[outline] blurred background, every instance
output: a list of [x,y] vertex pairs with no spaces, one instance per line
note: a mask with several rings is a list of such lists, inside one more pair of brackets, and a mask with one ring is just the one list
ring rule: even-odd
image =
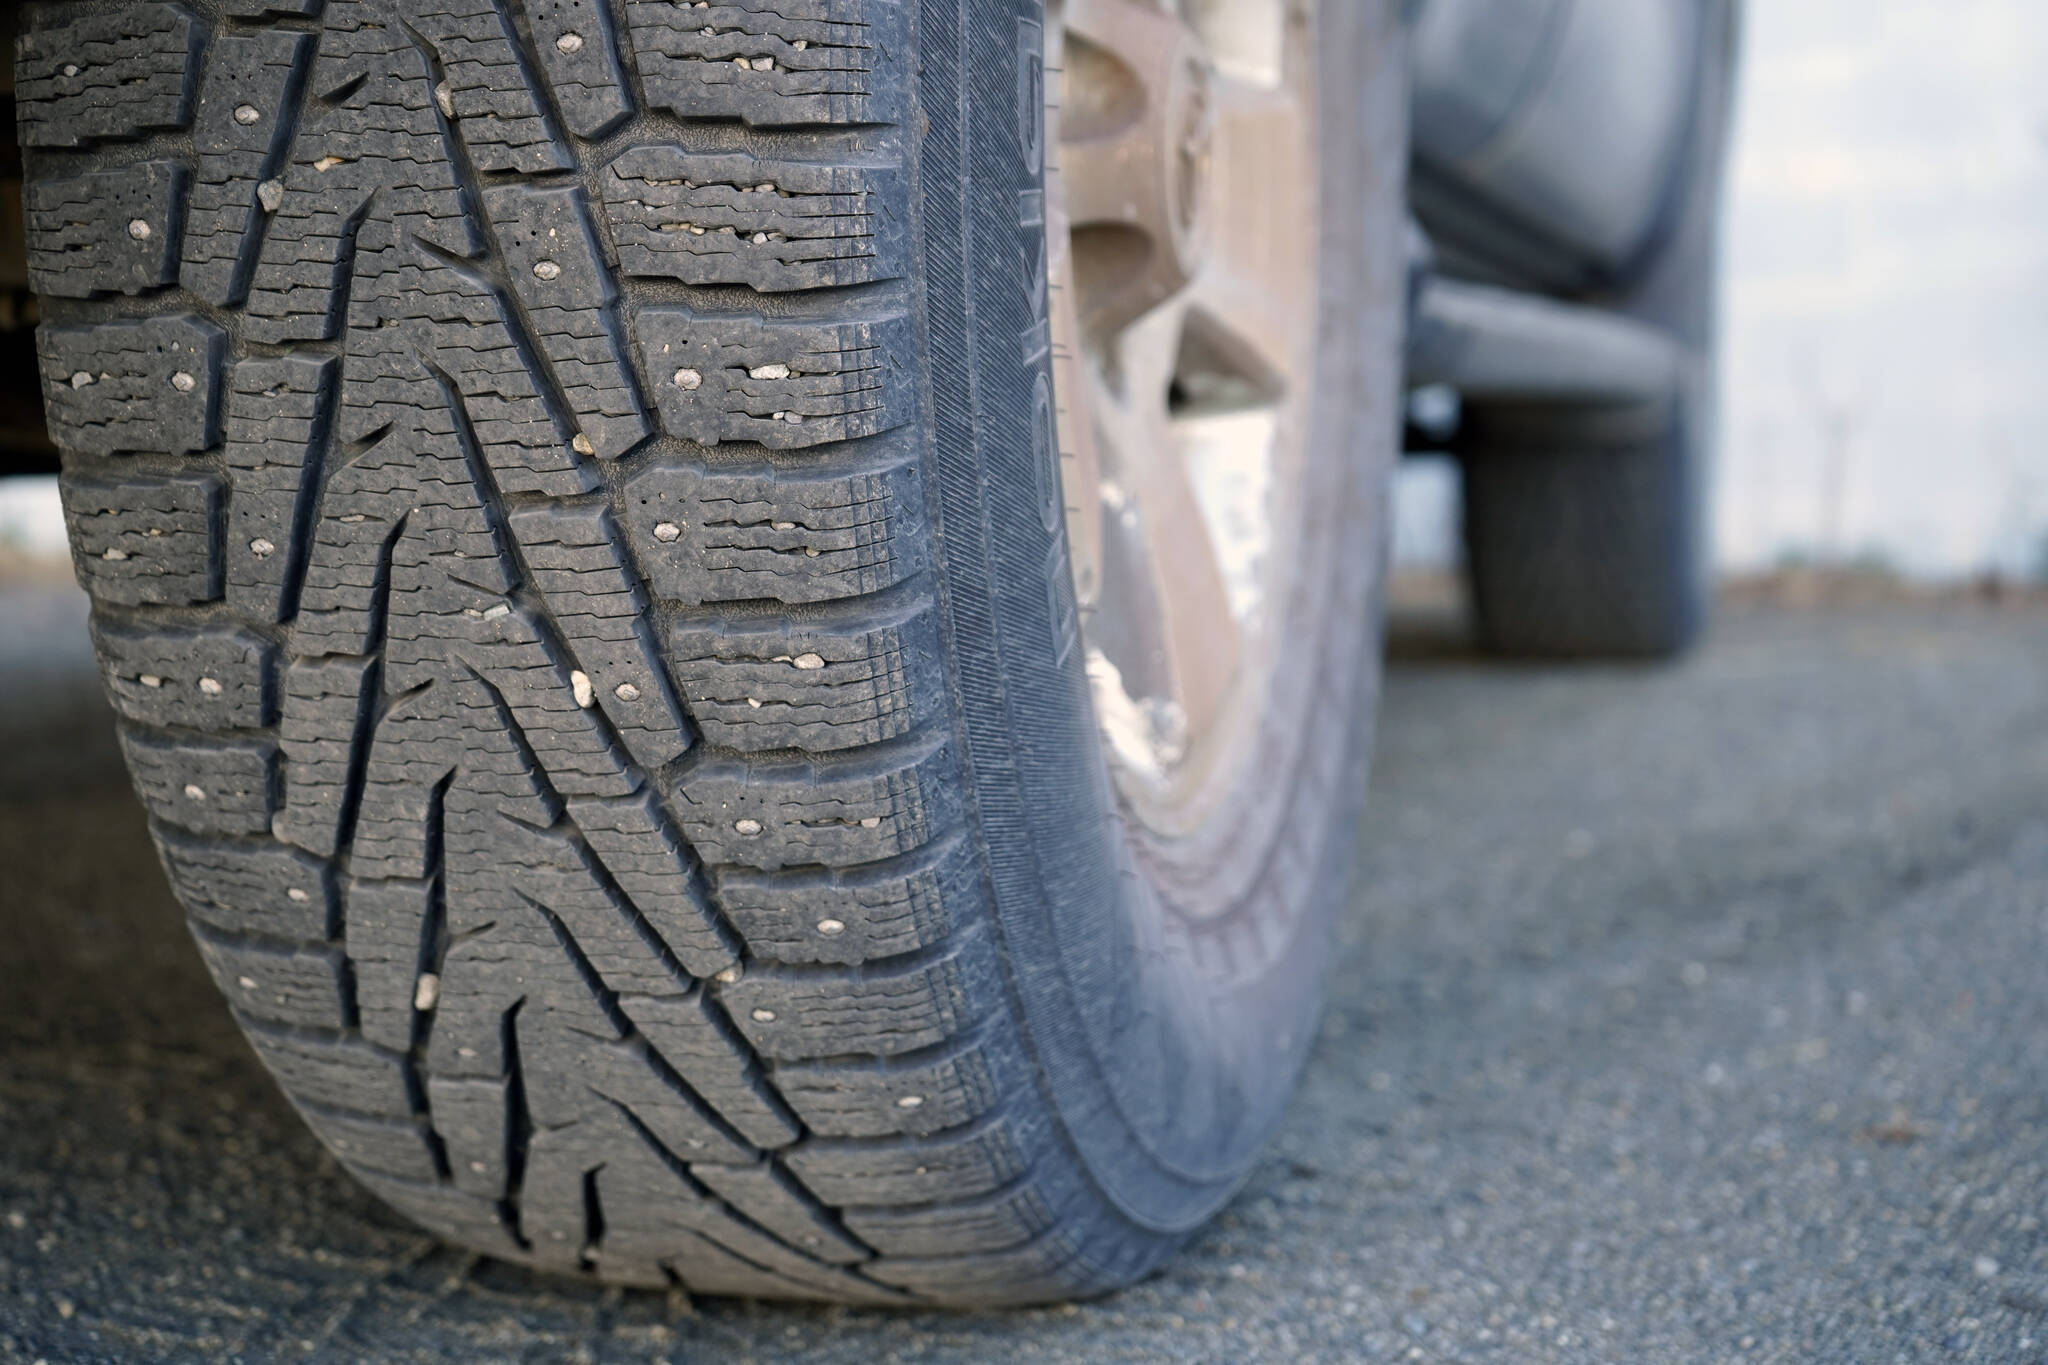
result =
[[[1715,504],[1716,558],[1724,573],[1748,578],[1818,565],[1868,578],[1900,575],[1927,585],[2048,583],[2048,381],[2048,230],[2048,7],[2037,0],[1768,0],[1748,6],[1726,238],[1723,309],[1722,437]],[[1413,572],[1456,564],[1456,466],[1447,459],[1414,459],[1400,475],[1398,561]]]
[[[2048,348],[2048,90],[2048,5],[2036,0],[1780,0],[1748,6],[1726,236],[1721,447],[1714,508],[1717,561],[1724,574],[1747,580],[1825,568],[1832,576],[1997,590],[2048,584],[2048,389],[2040,363]],[[1420,577],[1456,569],[1457,468],[1447,458],[1410,459],[1399,476],[1397,562]],[[0,547],[15,559],[64,553],[54,479],[0,481]]]

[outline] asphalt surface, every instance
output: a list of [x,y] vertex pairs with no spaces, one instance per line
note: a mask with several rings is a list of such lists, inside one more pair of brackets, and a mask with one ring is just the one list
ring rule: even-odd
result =
[[1404,634],[1391,675],[1359,879],[1334,970],[1327,1027],[1286,1127],[1244,1193],[1191,1249],[1154,1280],[1099,1303],[1004,1314],[890,1314],[609,1293],[553,1283],[436,1246],[351,1185],[298,1125],[235,1032],[184,934],[123,779],[68,591],[0,591],[0,1360],[1357,1362],[1362,1361],[2040,1361],[2048,1348],[2048,611],[1951,606],[1728,610],[1704,653],[1680,668],[1503,668],[1474,659],[1448,634]]

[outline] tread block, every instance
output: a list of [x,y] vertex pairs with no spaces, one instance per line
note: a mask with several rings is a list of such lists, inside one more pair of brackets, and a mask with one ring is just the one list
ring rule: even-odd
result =
[[[306,534],[306,563],[298,601],[296,647],[305,655],[370,653],[385,635],[394,679],[423,647],[444,651],[452,629],[465,616],[475,621],[510,585],[508,572],[465,467],[424,443],[426,450],[388,436],[335,471],[320,494],[320,514]],[[475,581],[465,593],[453,593],[445,558],[459,560],[466,579]],[[392,686],[401,692],[416,682],[393,680]]]
[[747,1166],[731,1166],[702,1163],[691,1166],[691,1173],[727,1204],[794,1249],[831,1264],[850,1265],[869,1259],[870,1253],[829,1217],[824,1209],[770,1160]]
[[627,564],[609,511],[600,505],[532,506],[513,511],[507,519],[526,565],[557,627],[585,677],[588,703],[600,708],[632,756],[645,768],[659,769],[689,748],[689,735],[646,625],[647,605]]
[[1077,1233],[1056,1227],[1035,1241],[1008,1250],[971,1256],[948,1255],[925,1258],[891,1257],[877,1261],[872,1272],[875,1278],[913,1292],[938,1296],[971,1294],[985,1300],[995,1293],[1020,1304],[1069,1296],[1076,1287],[1091,1282],[1090,1267],[1076,1267],[1082,1253]]
[[1002,988],[995,966],[976,941],[964,951],[933,961],[828,971],[755,970],[722,992],[736,1026],[762,1056],[792,1061],[841,1056],[894,1056],[941,1044],[976,1021],[973,1000],[986,1000]]
[[438,1179],[438,1171],[428,1133],[417,1120],[395,1119],[324,1109],[309,1118],[318,1136],[336,1157],[352,1168],[371,1170],[403,1180],[430,1183]]
[[159,820],[202,834],[268,834],[273,810],[275,746],[265,741],[212,741],[178,740],[148,735],[123,727],[119,736],[134,781],[145,806]]
[[944,942],[954,923],[974,906],[982,893],[979,872],[965,843],[954,838],[906,858],[841,870],[807,868],[774,874],[728,865],[712,873],[720,902],[755,958],[777,962],[855,963],[914,952]]
[[693,977],[707,978],[737,962],[740,948],[718,920],[698,885],[695,863],[650,790],[611,800],[585,799],[567,801],[569,813],[589,847],[634,907]]
[[893,0],[780,0],[773,7],[745,0],[741,3],[681,6],[636,5],[627,10],[632,41],[648,103],[683,117],[737,118],[759,128],[901,123],[912,81],[908,71],[908,6]]
[[[596,708],[580,705],[572,666],[553,640],[544,619],[523,604],[493,618],[449,621],[473,641],[455,653],[488,682],[552,789],[565,797],[629,795],[640,783]],[[404,627],[426,629],[447,620],[423,612],[401,619]]]
[[520,1036],[523,1081],[536,1129],[558,1129],[619,1108],[630,1110],[665,1149],[682,1160],[733,1163],[755,1160],[758,1153],[719,1124],[710,1111],[676,1089],[650,1062],[643,1043],[600,1043],[566,1030],[557,1030],[541,1025],[530,1031],[522,1012]]
[[443,677],[393,700],[379,716],[370,747],[351,851],[351,869],[357,876],[420,879],[430,874],[437,827],[459,830],[464,852],[485,850],[497,837],[514,838],[517,825],[546,828],[559,817],[559,804],[543,791],[529,756],[501,723],[502,712],[490,690],[478,680]]
[[193,474],[162,478],[140,476],[121,479],[100,479],[66,474],[60,481],[60,492],[71,540],[74,568],[80,584],[98,600],[126,605],[183,605],[217,600],[222,594],[222,559],[217,538],[224,490],[221,479],[212,475]]
[[169,315],[134,321],[39,329],[37,341],[49,427],[68,448],[107,455],[123,452],[186,454],[212,449],[219,441],[219,393],[225,335],[214,324],[192,315]]
[[[441,960],[441,991],[428,1044],[429,1069],[435,1076],[499,1080],[523,1064],[536,1103],[564,1110],[542,1122],[568,1121],[576,1115],[583,1082],[573,1080],[564,1095],[543,1095],[542,1074],[566,1081],[590,1066],[594,1046],[613,1043],[621,1036],[549,929],[518,903],[504,906],[480,907],[489,919],[453,942]],[[517,1010],[517,1040],[505,1021]],[[465,903],[450,899],[451,914]]]
[[610,10],[601,0],[527,0],[526,11],[544,73],[569,131],[589,140],[608,132],[630,112],[629,85],[620,66]]
[[128,3],[65,23],[34,27],[17,41],[15,75],[22,145],[29,147],[78,147],[105,140],[130,138],[154,131],[190,126],[199,51],[206,29],[180,4]]
[[232,17],[255,19],[274,17],[299,18],[317,16],[326,0],[226,0],[224,11]]
[[285,671],[285,693],[279,739],[285,762],[286,805],[276,824],[276,836],[319,854],[332,856],[339,847],[350,794],[352,774],[357,770],[359,742],[377,698],[377,661],[371,657],[296,658]]
[[[416,693],[399,696],[382,708],[371,736],[351,846],[350,867],[355,876],[374,879],[420,879],[430,875],[439,813],[458,759],[460,724],[454,721],[453,688],[436,684]],[[479,754],[478,767],[489,768],[495,755]],[[469,691],[481,694],[482,687],[472,684]]]
[[703,1236],[678,1229],[674,1243],[675,1249],[659,1262],[690,1295],[759,1299],[763,1298],[806,1299],[816,1297],[804,1285],[750,1263]]
[[411,1114],[410,1094],[403,1058],[382,1051],[357,1038],[286,1032],[255,1022],[248,1026],[249,1037],[264,1062],[294,1097],[321,1105],[370,1115],[403,1118]]
[[904,1134],[931,1134],[972,1122],[990,1110],[1003,1094],[992,1059],[981,1043],[973,1043],[942,1057],[902,1065],[858,1067],[840,1063],[779,1064],[771,1074],[776,1087],[811,1132],[822,1137],[873,1138]]
[[503,1078],[462,1078],[434,1075],[426,1081],[434,1129],[443,1141],[453,1183],[467,1195],[490,1200],[503,1199],[509,1182],[508,1147],[513,1098],[509,1081]]
[[95,618],[91,627],[102,678],[117,710],[128,719],[150,725],[213,730],[253,729],[272,722],[275,707],[271,677],[274,649],[270,642],[250,631],[226,627],[155,629]]
[[1005,1251],[1021,1246],[1057,1227],[1058,1211],[1037,1183],[1029,1183],[984,1200],[904,1209],[855,1207],[844,1214],[847,1228],[885,1256],[920,1257],[970,1256]]
[[855,610],[822,610],[784,616],[745,616],[710,624],[695,620],[678,621],[668,634],[670,665],[690,712],[710,744],[745,751],[792,749],[827,752],[882,742],[938,719],[945,693],[941,646],[928,600],[915,600],[881,610],[860,602]]
[[679,305],[642,307],[636,321],[648,379],[666,431],[707,446],[726,441],[752,441],[773,449],[801,449],[881,433],[910,423],[914,413],[914,389],[903,359],[915,351],[908,317],[824,321],[705,315]]
[[288,949],[269,945],[242,943],[197,930],[195,936],[202,956],[222,993],[242,1014],[286,1025],[339,1030],[350,1023],[342,956],[336,948],[324,944]]
[[[648,1267],[684,1249],[676,1234],[692,1235],[770,1273],[771,1278],[789,1287],[784,1294],[861,1302],[891,1301],[890,1292],[800,1251],[736,1216],[722,1203],[687,1186],[679,1198],[661,1187],[655,1165],[646,1158],[622,1159],[615,1154],[595,1176],[601,1205],[607,1212],[599,1258],[611,1274],[621,1262]],[[689,1259],[677,1264],[688,1284]],[[618,1153],[623,1137],[609,1144]],[[756,1295],[763,1277],[755,1274]]]
[[1030,1169],[1038,1147],[1020,1140],[1014,1121],[1001,1120],[926,1136],[875,1141],[808,1138],[781,1158],[811,1192],[829,1205],[846,1208],[971,1199],[1003,1189]]
[[263,207],[260,186],[277,175],[297,124],[297,98],[315,42],[311,35],[280,30],[250,35],[223,35],[213,42],[198,103],[193,136],[197,172],[185,234],[182,282],[192,291],[218,306],[240,303],[247,294]]
[[462,137],[479,172],[532,172],[569,169],[573,163],[554,135],[529,80],[503,6],[498,0],[409,0],[394,9],[433,45],[446,73],[433,94]]
[[[415,264],[421,244],[462,257],[475,256],[483,244],[462,199],[449,133],[437,104],[429,56],[414,44],[411,11],[387,0],[331,0],[325,7],[313,82],[306,91],[324,111],[301,132],[277,175],[242,325],[252,340],[277,343],[331,339],[341,327],[345,303],[353,299],[365,326],[377,328],[387,316],[408,316],[399,302],[421,292]],[[442,318],[461,319],[452,300],[441,299]]]
[[340,918],[329,865],[297,849],[277,843],[235,843],[195,839],[174,831],[158,829],[157,840],[169,880],[189,915],[203,924],[235,934],[259,934],[280,939],[325,940],[335,932]]
[[[478,912],[508,918],[496,908],[523,905],[541,918],[537,926],[528,914],[518,918],[535,940],[544,932],[559,959],[575,958],[590,984],[619,995],[681,994],[691,981],[663,958],[648,926],[599,874],[588,851],[564,829],[526,829],[515,842],[502,839],[503,823],[496,840],[477,821],[449,812],[447,894]],[[501,923],[500,941],[508,929]]]
[[423,931],[432,916],[436,888],[430,880],[356,880],[350,884],[346,901],[345,928],[347,958],[354,977],[361,1033],[367,1040],[394,1051],[405,1051],[412,1046],[423,949]]
[[628,545],[655,596],[688,604],[766,600],[797,604],[827,602],[876,592],[918,575],[927,565],[926,517],[916,468],[904,463],[866,473],[753,466],[702,468],[671,459],[652,463],[628,482]]
[[302,513],[321,465],[320,454],[330,430],[334,381],[340,362],[334,357],[294,357],[278,359],[244,359],[233,366],[227,380],[225,452],[231,487],[228,509],[226,592],[230,605],[245,617],[261,621],[282,621],[294,607],[294,564],[304,559]]
[[[607,1274],[647,1283],[658,1277],[658,1257],[677,1248],[677,1224],[702,1224],[706,1202],[658,1151],[643,1140],[625,1117],[615,1113],[593,1113],[576,1122],[537,1130],[528,1141],[525,1171],[519,1197],[521,1224],[532,1242],[533,1260],[556,1269],[579,1269],[586,1259],[604,1261]],[[593,1242],[589,1206],[594,1198],[603,1216],[602,1243]],[[664,1214],[650,1216],[648,1205],[660,1206]]]
[[619,1006],[657,1055],[684,1077],[707,1104],[759,1149],[786,1147],[800,1135],[800,1127],[766,1084],[745,1045],[699,990],[682,997],[622,997]]
[[858,759],[823,762],[795,759],[737,761],[720,758],[703,762],[683,776],[675,790],[675,809],[690,841],[706,861],[767,870],[793,866],[847,867],[913,851],[953,827],[962,814],[961,797],[950,778],[955,766],[953,753],[944,746],[899,743],[862,754]]
[[38,293],[57,297],[84,298],[105,294],[135,294],[177,282],[180,239],[186,214],[187,174],[183,166],[172,161],[151,161],[67,178],[30,181],[25,203],[31,285]]
[[894,167],[805,163],[739,153],[694,154],[672,144],[632,147],[607,166],[601,176],[602,194],[622,271],[628,275],[702,285],[743,285],[767,292],[856,285],[904,277],[908,273],[909,225],[907,187]]
[[511,186],[486,190],[484,196],[514,289],[525,308],[534,335],[580,428],[571,447],[602,459],[614,459],[631,450],[649,435],[651,429],[629,376],[612,306],[616,295],[609,272],[600,258],[580,188]]
[[402,1179],[367,1167],[349,1164],[349,1172],[372,1193],[402,1214],[427,1227],[438,1229],[470,1246],[503,1259],[522,1262],[530,1260],[526,1252],[512,1236],[501,1219],[496,1201],[476,1197],[444,1181],[425,1182]]

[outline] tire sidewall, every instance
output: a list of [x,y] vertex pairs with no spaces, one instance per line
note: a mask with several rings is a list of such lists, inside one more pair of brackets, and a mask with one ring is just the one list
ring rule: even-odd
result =
[[1398,6],[1389,0],[1321,6],[1324,279],[1313,445],[1324,479],[1305,534],[1321,551],[1313,627],[1280,664],[1305,675],[1307,765],[1272,795],[1289,803],[1282,836],[1249,882],[1263,906],[1241,918],[1257,949],[1246,970],[1208,951],[1161,909],[1113,793],[1089,697],[1058,489],[1058,451],[1050,423],[1043,198],[1041,1],[1023,0],[956,33],[923,32],[919,103],[929,121],[918,165],[936,520],[941,532],[943,608],[980,853],[1010,971],[1007,983],[1026,1019],[1031,1066],[1099,1193],[1131,1224],[1169,1240],[1199,1224],[1236,1188],[1282,1108],[1314,1032],[1320,972],[1364,765],[1367,718],[1377,685],[1377,596],[1385,549],[1384,482],[1395,452],[1405,261],[1401,225],[1407,134]]

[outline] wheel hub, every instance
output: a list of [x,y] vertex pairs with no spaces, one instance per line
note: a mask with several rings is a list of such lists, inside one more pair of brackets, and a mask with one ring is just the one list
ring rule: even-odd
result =
[[1285,597],[1315,341],[1318,198],[1313,123],[1313,6],[1309,0],[1052,0],[1048,37],[1049,208],[1056,391],[1070,545],[1096,709],[1121,792],[1149,829],[1186,833],[1217,807],[1243,762],[1277,651],[1273,605]]

